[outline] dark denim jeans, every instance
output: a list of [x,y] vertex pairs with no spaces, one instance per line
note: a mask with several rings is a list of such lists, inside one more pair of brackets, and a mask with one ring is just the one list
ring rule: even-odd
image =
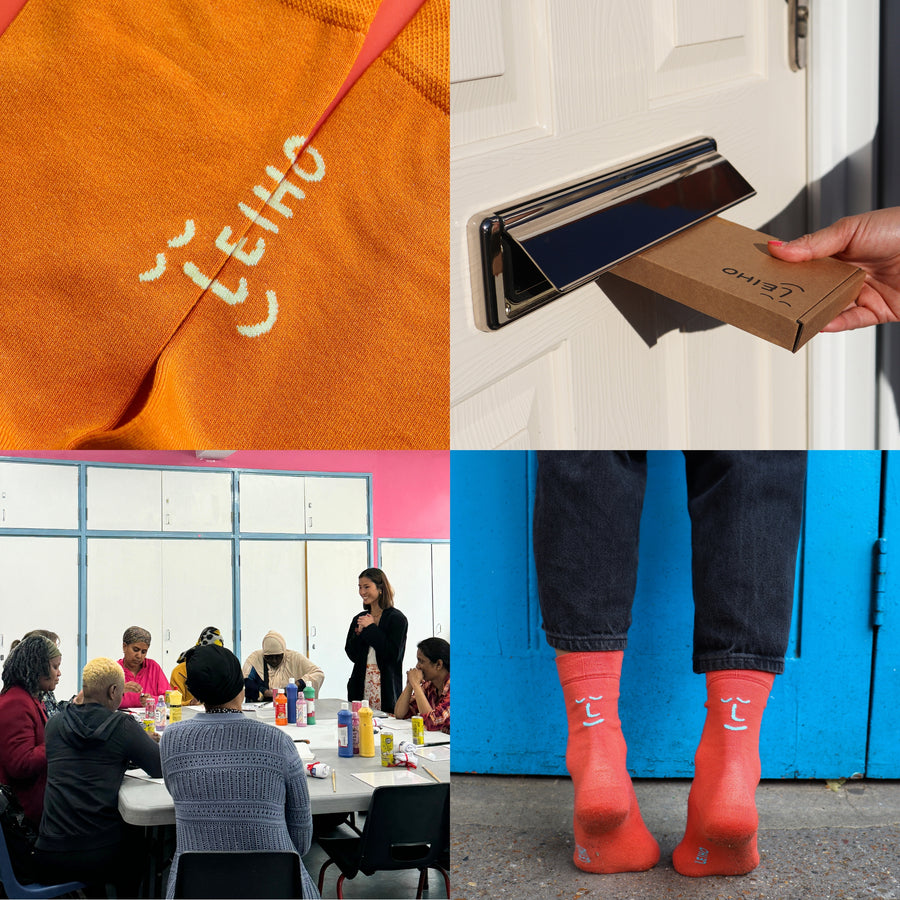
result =
[[[797,553],[806,477],[805,451],[685,451],[688,505],[692,526],[692,565],[695,612],[693,668],[698,673],[724,669],[751,669],[781,674],[790,628]],[[620,452],[605,451],[540,452],[532,535],[546,640],[557,650],[604,651],[625,649],[637,574],[639,527],[646,477],[646,451]]]

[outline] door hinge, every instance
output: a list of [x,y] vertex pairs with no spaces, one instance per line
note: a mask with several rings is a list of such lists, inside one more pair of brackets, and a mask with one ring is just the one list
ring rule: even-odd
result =
[[787,0],[789,11],[789,63],[792,71],[798,71],[805,68],[807,64],[809,21],[810,10],[808,0]]
[[887,564],[887,539],[880,538],[875,542],[874,553],[874,575],[873,598],[873,627],[880,627],[884,622]]

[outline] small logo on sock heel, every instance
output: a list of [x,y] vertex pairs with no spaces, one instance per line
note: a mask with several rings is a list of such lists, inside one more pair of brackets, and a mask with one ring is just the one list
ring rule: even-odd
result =
[[695,859],[696,863],[705,865],[708,861],[709,852],[706,848],[699,847],[697,855]]
[[587,850],[579,845],[576,844],[577,851],[577,855],[580,861],[586,864],[590,864],[591,860]]

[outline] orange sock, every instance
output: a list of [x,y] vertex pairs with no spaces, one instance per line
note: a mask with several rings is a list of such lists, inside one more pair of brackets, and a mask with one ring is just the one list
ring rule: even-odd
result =
[[746,874],[758,866],[757,835],[758,822],[754,796],[760,778],[759,735],[763,713],[775,676],[764,671],[726,670],[707,673],[707,716],[699,747],[695,756],[695,775],[689,796],[686,834],[673,853],[673,865],[680,874],[690,876]]
[[658,862],[660,849],[643,822],[626,764],[626,747],[618,715],[619,682],[623,652],[577,652],[558,657],[556,661],[565,700],[569,727],[566,762],[575,790],[574,818],[575,850],[573,859],[577,868],[594,873],[608,873],[647,870]]
[[243,447],[435,449],[449,444],[449,0],[429,0],[365,71],[306,146],[305,141],[353,68],[384,0],[259,0],[253,3],[130,3],[119,0],[30,0],[0,38],[0,147],[0,212],[10,228],[0,255],[0,385],[0,447],[178,448],[205,445]]

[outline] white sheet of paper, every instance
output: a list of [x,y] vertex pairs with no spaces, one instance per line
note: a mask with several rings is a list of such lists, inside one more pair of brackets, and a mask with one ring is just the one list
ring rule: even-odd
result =
[[[412,740],[412,723],[411,719],[402,720],[391,717],[384,719],[381,723],[383,728],[387,729],[395,734],[395,744],[397,740]],[[426,744],[437,743],[444,743],[449,741],[450,736],[439,731],[425,731],[424,736]]]
[[132,770],[126,771],[125,776],[151,782],[160,784],[164,783],[164,779],[162,777],[158,778],[154,778],[150,776],[142,769],[136,769]]
[[426,783],[431,780],[421,776],[414,772],[404,768],[387,768],[383,771],[376,772],[352,773],[354,777],[374,787],[422,783]]
[[430,747],[426,746],[417,748],[415,752],[417,757],[435,761],[442,760],[450,760],[450,746],[444,746]]

